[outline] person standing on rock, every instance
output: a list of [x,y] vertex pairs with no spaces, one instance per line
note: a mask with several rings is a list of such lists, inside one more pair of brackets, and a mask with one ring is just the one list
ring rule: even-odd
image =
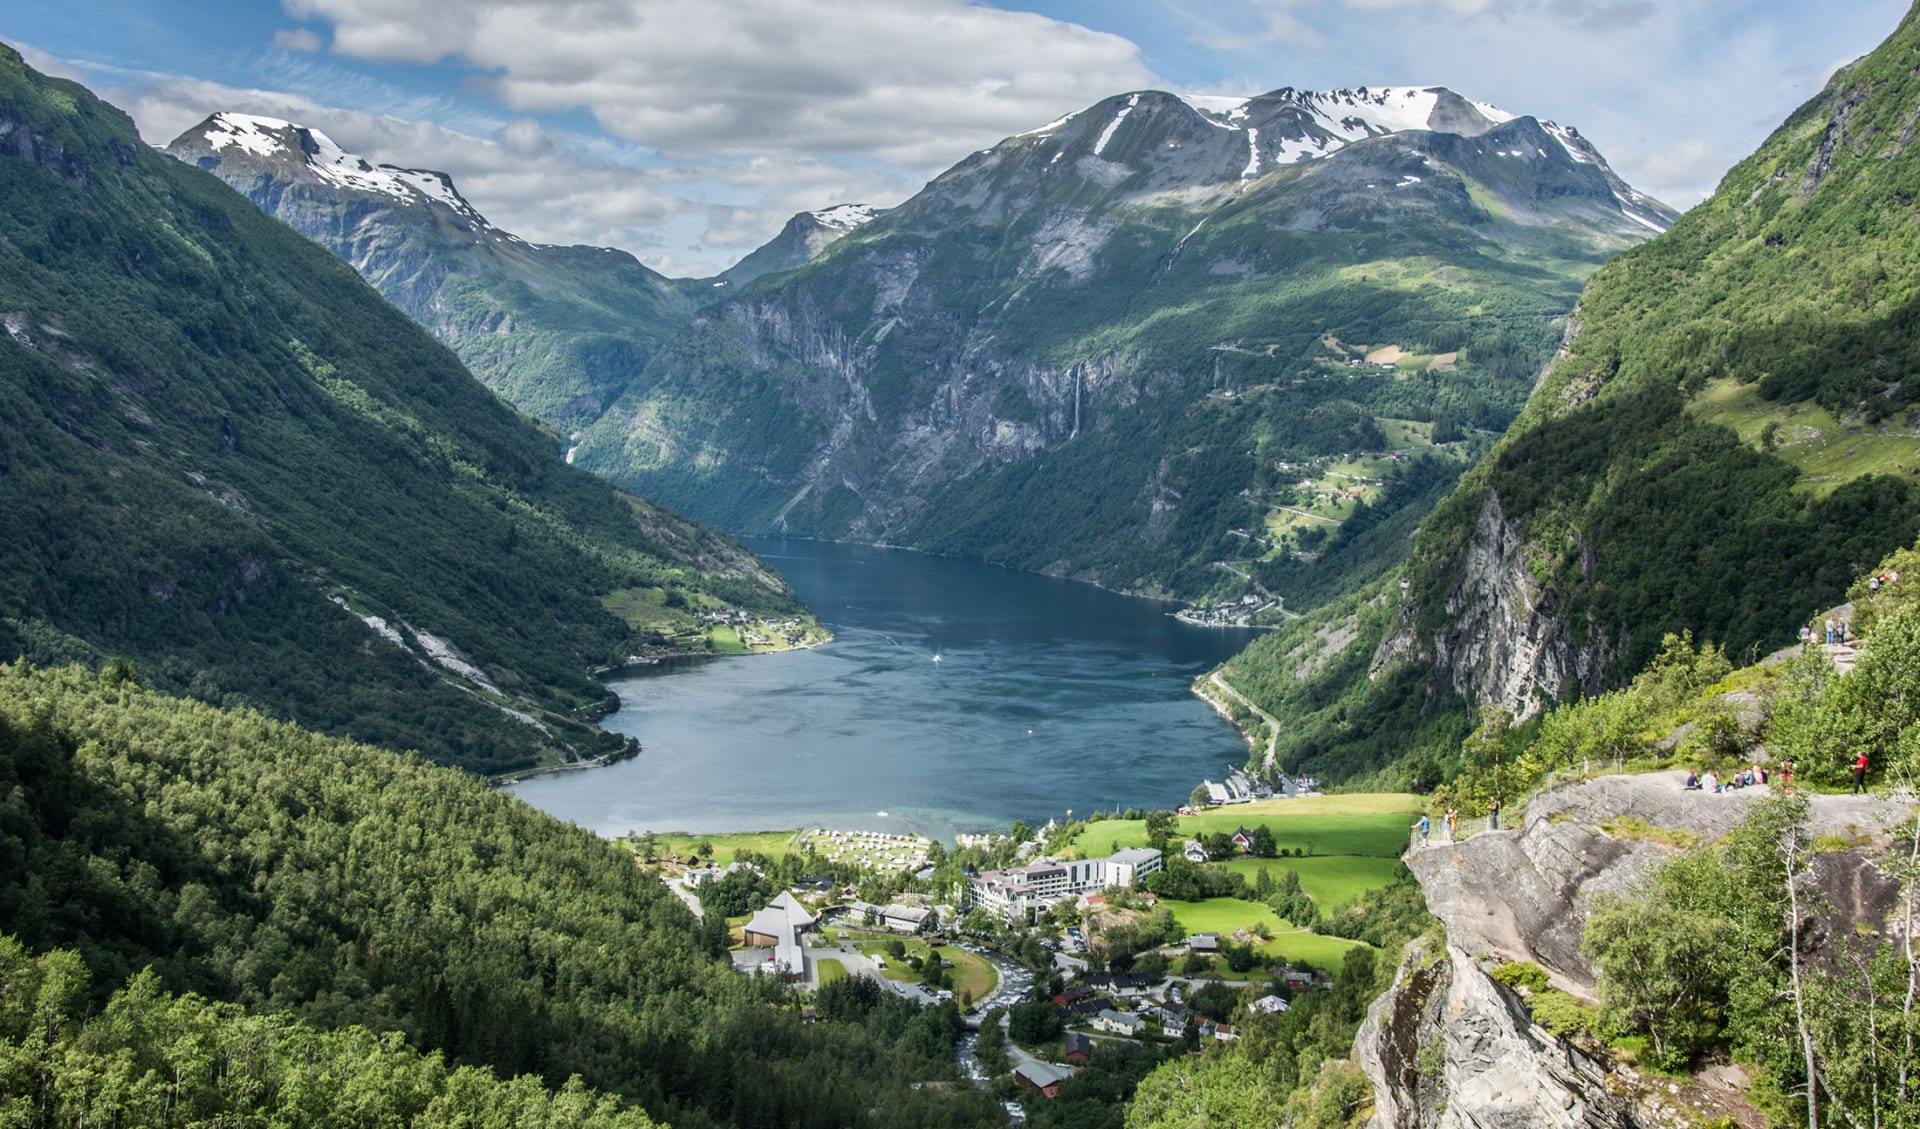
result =
[[1789,797],[1793,796],[1793,780],[1795,768],[1795,763],[1790,755],[1782,760],[1780,767],[1780,776],[1784,795]]
[[1865,751],[1861,751],[1856,757],[1852,767],[1853,781],[1854,786],[1853,793],[1857,795],[1864,791],[1864,784],[1868,763],[1868,758]]
[[1423,813],[1416,825],[1420,833],[1422,846],[1428,846],[1430,830],[1430,821],[1429,816]]
[[1457,813],[1456,809],[1450,807],[1444,814],[1443,820],[1446,832],[1447,841],[1451,843],[1455,841],[1455,833]]
[[1499,830],[1499,821],[1500,802],[1498,797],[1490,801],[1489,812],[1490,830]]

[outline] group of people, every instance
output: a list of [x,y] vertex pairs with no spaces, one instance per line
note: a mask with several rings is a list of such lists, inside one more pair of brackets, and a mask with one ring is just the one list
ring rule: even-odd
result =
[[[1734,772],[1723,780],[1711,769],[1699,774],[1689,768],[1684,786],[1688,791],[1727,792],[1769,783],[1769,771],[1754,762],[1748,769]],[[1854,795],[1866,792],[1866,777],[1869,765],[1868,754],[1861,750],[1855,756],[1850,766]],[[1785,795],[1793,796],[1795,764],[1790,756],[1781,761],[1777,768],[1778,781]]]
[[[1449,807],[1441,816],[1447,843],[1455,841],[1458,822],[1458,808]],[[1423,813],[1413,827],[1419,832],[1422,845],[1429,844],[1432,824],[1429,814]],[[1489,811],[1489,827],[1494,830],[1498,829],[1499,800],[1490,800]]]
[[[1723,781],[1713,769],[1708,769],[1702,774],[1689,769],[1685,785],[1686,790],[1696,790],[1715,793],[1732,791],[1768,783],[1768,771],[1755,763],[1747,769],[1731,773]],[[1782,771],[1784,779],[1790,783],[1790,771],[1783,764]]]
[[[1848,621],[1829,614],[1824,621],[1824,642],[1829,645],[1845,644],[1849,626]],[[1817,620],[1814,624],[1803,626],[1800,630],[1799,637],[1803,645],[1810,644],[1821,637],[1820,625]]]

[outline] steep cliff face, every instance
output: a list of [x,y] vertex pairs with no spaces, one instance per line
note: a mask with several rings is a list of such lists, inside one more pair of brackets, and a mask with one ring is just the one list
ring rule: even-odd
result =
[[907,202],[843,235],[801,267],[748,281],[662,346],[626,395],[582,436],[577,460],[607,477],[731,528],[882,539],[1097,580],[1115,588],[1196,595],[1234,577],[1213,562],[1304,564],[1268,537],[1311,460],[1392,448],[1381,419],[1505,426],[1554,346],[1579,278],[1674,217],[1621,182],[1576,131],[1474,104],[1444,89],[1318,92],[1284,91],[1227,103],[1148,91],[1118,96],[968,157]]
[[1625,1090],[1607,1065],[1533,1023],[1519,997],[1493,979],[1462,948],[1449,944],[1437,955],[1418,945],[1411,947],[1396,989],[1376,1000],[1355,1042],[1360,1064],[1375,1086],[1375,1110],[1368,1129],[1625,1129],[1652,1123],[1636,1115],[1633,1102],[1615,1091]]
[[[1710,1077],[1682,1087],[1657,1085],[1535,1025],[1517,992],[1492,978],[1487,969],[1507,961],[1530,961],[1545,970],[1556,987],[1585,999],[1595,996],[1595,972],[1579,948],[1588,908],[1602,894],[1624,894],[1675,850],[1674,839],[1712,842],[1737,827],[1761,790],[1716,795],[1684,791],[1680,773],[1605,777],[1545,792],[1530,802],[1519,826],[1414,850],[1407,858],[1433,912],[1447,927],[1444,952],[1410,949],[1394,988],[1375,1002],[1355,1044],[1359,1060],[1375,1087],[1374,1129],[1531,1126],[1583,1129],[1667,1124],[1682,1106],[1750,1114],[1737,1091]],[[1834,940],[1886,919],[1897,891],[1862,850],[1818,854],[1811,865],[1823,908],[1803,934],[1811,960],[1831,951]],[[1895,809],[1872,797],[1816,796],[1808,825],[1810,833],[1855,837],[1887,824]]]
[[658,340],[680,327],[712,287],[667,280],[621,250],[531,244],[490,224],[462,195],[444,172],[373,164],[342,148],[322,132],[278,119],[217,113],[174,140],[166,150],[178,159],[216,174],[271,215],[336,253],[399,308],[455,350],[473,373],[515,405],[570,430],[599,417],[643,370]]
[[[1577,623],[1565,610],[1563,598],[1543,584],[1533,565],[1539,554],[1502,510],[1499,493],[1489,489],[1446,596],[1444,622],[1431,636],[1422,636],[1410,615],[1378,645],[1371,669],[1376,673],[1399,661],[1414,657],[1431,663],[1439,687],[1476,705],[1504,707],[1523,720],[1569,694],[1597,694],[1626,634],[1610,641],[1590,615]],[[1582,544],[1578,551],[1590,580],[1593,554]]]
[[1669,631],[1689,630],[1736,653],[1785,645],[1813,608],[1839,603],[1846,582],[1920,530],[1920,507],[1911,472],[1920,383],[1915,381],[1920,243],[1910,190],[1920,155],[1910,144],[1920,107],[1920,25],[1911,12],[1884,45],[1838,72],[1705,200],[1660,236],[1598,270],[1579,300],[1579,331],[1552,365],[1523,415],[1422,536],[1410,575],[1417,630],[1381,654],[1432,658],[1439,683],[1474,704],[1514,706],[1591,691],[1602,679],[1635,673]]

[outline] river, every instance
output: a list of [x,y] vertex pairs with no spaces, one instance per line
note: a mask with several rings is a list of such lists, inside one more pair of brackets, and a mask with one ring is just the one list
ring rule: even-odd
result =
[[602,723],[643,742],[641,756],[601,769],[534,778],[513,791],[538,808],[598,832],[782,830],[809,826],[921,832],[949,840],[956,831],[1002,829],[1018,818],[1036,825],[1072,812],[1177,805],[1205,775],[1217,778],[1248,755],[1244,740],[1188,689],[1192,679],[1247,645],[1250,631],[1191,627],[1172,618],[1172,604],[1123,597],[1084,584],[977,563],[866,546],[753,538],[747,544],[781,572],[836,638],[825,647],[781,654],[671,661],[608,680],[622,706]]

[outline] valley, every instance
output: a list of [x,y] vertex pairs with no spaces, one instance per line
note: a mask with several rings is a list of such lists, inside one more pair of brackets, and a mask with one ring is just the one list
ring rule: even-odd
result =
[[[661,3],[443,13],[308,3],[205,26],[249,87],[0,45],[0,926],[0,1119],[38,1127],[282,1124],[1118,1129],[1483,1129],[1805,1129],[1920,1125],[1920,743],[1920,352],[1915,352],[1920,6],[1852,63],[1768,70],[1758,34],[1734,54],[1754,115],[1756,80],[1813,93],[1764,140],[1715,153],[1706,80],[1687,115],[1619,42],[1695,50],[1672,11],[1267,4],[1265,35],[1174,33],[1163,50],[1051,14],[968,4],[810,20],[792,0],[683,12]],[[1579,129],[1438,86],[1286,86],[1223,97],[1161,72],[1174,58],[1306,44],[1362,7],[1376,52],[1403,26],[1562,28],[1621,78],[1595,131],[1636,179],[1713,166],[1681,212],[1627,181]],[[1583,67],[1530,85],[1437,35],[1419,56],[1558,114]],[[937,22],[952,71],[913,45]],[[1002,75],[969,64],[985,25]],[[68,74],[113,75],[112,106]],[[1612,109],[1666,100],[1629,129]]]

